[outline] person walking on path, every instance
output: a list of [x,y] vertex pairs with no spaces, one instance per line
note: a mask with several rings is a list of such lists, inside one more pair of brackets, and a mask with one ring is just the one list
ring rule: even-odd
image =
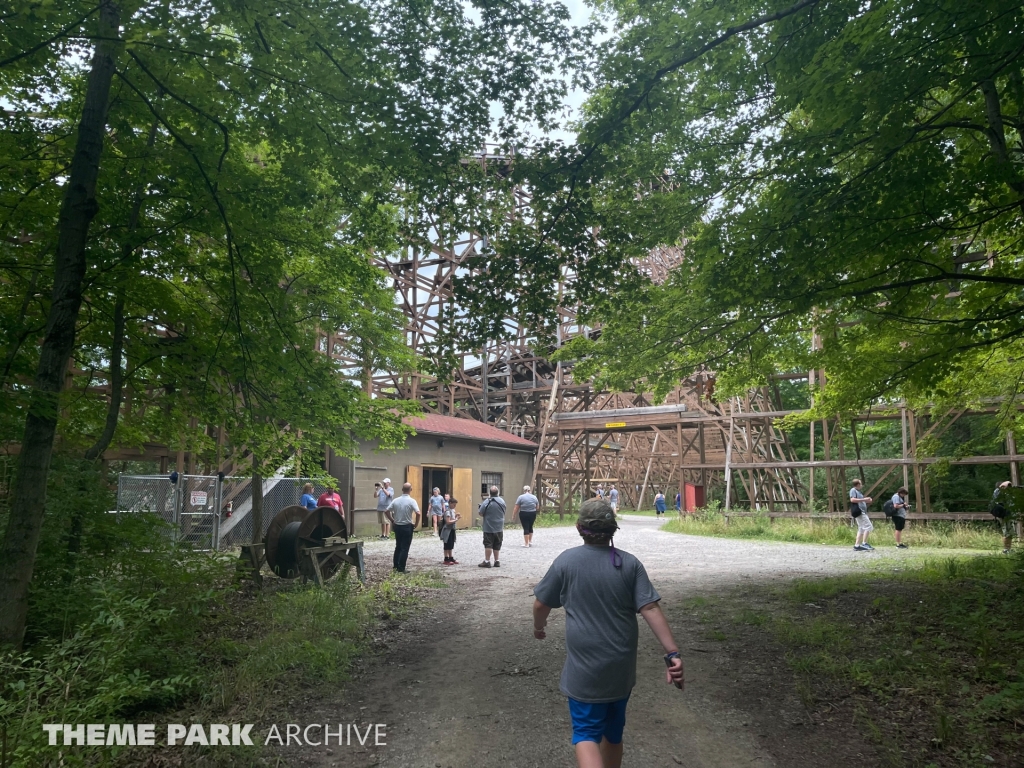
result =
[[431,516],[434,534],[438,535],[444,514],[445,500],[441,495],[438,487],[435,487],[429,500],[429,506],[428,511]]
[[328,489],[318,497],[317,504],[318,507],[331,507],[338,511],[343,519],[345,519],[345,514],[343,501],[338,493],[332,490]]
[[573,730],[572,739],[579,768],[621,768],[626,707],[636,680],[638,637],[636,614],[640,613],[666,651],[666,682],[684,688],[684,667],[674,637],[659,604],[660,598],[641,563],[634,555],[615,549],[612,538],[618,526],[609,503],[592,499],[582,504],[576,526],[584,544],[560,553],[534,591],[534,635],[539,641],[546,638],[546,623],[551,610],[564,607],[566,659],[560,678],[560,691],[567,697]]
[[891,517],[894,527],[894,535],[897,548],[905,549],[909,547],[902,542],[902,533],[905,527],[906,519],[910,506],[907,500],[909,492],[905,487],[900,487],[890,500],[893,508],[892,516]]
[[455,565],[459,563],[453,556],[453,552],[457,537],[456,524],[460,517],[456,511],[457,500],[446,496],[446,503],[443,515],[443,523],[440,529],[439,535],[442,542],[444,554],[444,565]]
[[517,499],[514,505],[512,519],[514,523],[518,515],[523,528],[524,542],[523,547],[532,547],[533,528],[539,508],[539,499],[531,491],[531,486],[524,486],[523,492]]
[[682,505],[681,507],[682,501],[681,493],[677,492],[675,499],[675,508],[678,513],[681,513]]
[[991,514],[998,519],[1001,525],[1003,541],[1003,554],[1010,554],[1012,550],[1013,539],[1017,531],[1017,522],[1020,511],[1019,502],[1024,502],[1022,489],[1012,487],[1011,481],[1004,481],[996,486],[989,509]]
[[665,514],[667,507],[665,495],[660,490],[655,496],[654,502],[655,506],[656,517],[660,518],[660,516]]
[[419,523],[421,513],[417,502],[409,495],[412,489],[411,484],[407,482],[402,487],[402,495],[392,500],[385,511],[385,515],[394,528],[395,536],[395,549],[393,559],[393,567],[396,572],[405,573],[408,556],[415,529]]
[[613,512],[618,513],[619,505],[619,492],[615,485],[612,484],[608,493],[608,500],[612,508]]
[[316,498],[313,494],[313,485],[310,483],[306,483],[303,487],[303,493],[300,500],[300,505],[309,510],[315,510],[318,506]]
[[380,539],[389,539],[390,527],[385,511],[388,507],[393,499],[394,495],[394,491],[391,485],[390,478],[386,478],[380,483],[375,483],[374,495],[377,502],[377,512],[378,522],[381,527],[381,532]]
[[849,492],[850,510],[851,515],[856,520],[858,528],[854,550],[859,551],[873,551],[873,547],[868,542],[868,536],[873,529],[873,525],[868,515],[868,504],[872,502],[872,497],[865,497],[861,491],[862,483],[861,479],[855,479]]
[[483,520],[483,543],[485,551],[485,559],[478,566],[486,569],[491,567],[491,556],[493,551],[493,567],[500,567],[499,555],[502,545],[504,520],[506,512],[506,503],[499,495],[499,490],[496,485],[489,488],[489,497],[480,504],[478,514]]

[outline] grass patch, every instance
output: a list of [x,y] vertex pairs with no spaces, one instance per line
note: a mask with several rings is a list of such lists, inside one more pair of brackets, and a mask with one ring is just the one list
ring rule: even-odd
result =
[[[577,518],[577,514],[567,514],[561,517],[556,513],[543,513],[538,515],[534,524],[534,528],[547,528],[569,526],[575,526]],[[521,528],[517,521],[512,527]]]
[[[1024,568],[1024,556],[941,557],[894,574],[867,573],[819,580],[801,580],[775,593],[771,620],[763,625],[785,647],[788,661],[798,676],[798,688],[813,695],[811,705],[854,695],[867,696],[868,704],[858,717],[893,765],[928,766],[1014,765],[1024,749]],[[759,603],[757,614],[743,608],[735,620],[760,616],[765,607]]]
[[289,701],[301,701],[346,681],[353,660],[368,649],[376,623],[402,617],[427,590],[443,586],[439,572],[397,574],[363,585],[347,570],[322,589],[268,577],[263,592],[237,581],[235,556],[176,550],[163,537],[133,530],[107,533],[119,537],[117,568],[92,572],[85,586],[70,586],[62,577],[54,581],[72,603],[64,606],[49,584],[41,583],[34,599],[36,620],[24,653],[0,655],[0,727],[5,768],[47,768],[51,766],[122,766],[165,763],[204,767],[265,764],[262,747],[49,747],[42,723],[156,723],[158,742],[163,739],[163,723],[256,723],[279,721]]
[[[778,519],[773,522],[766,516],[748,517],[732,517],[727,524],[723,515],[715,511],[706,511],[680,517],[673,517],[661,529],[666,531],[692,535],[853,546],[857,531],[843,518],[819,520],[811,519]],[[911,522],[907,525],[903,539],[909,546],[948,549],[970,549],[995,551],[1001,548],[1001,535],[994,523],[932,521],[925,524]],[[875,521],[875,530],[872,535],[873,544],[892,542],[892,527],[888,522]]]

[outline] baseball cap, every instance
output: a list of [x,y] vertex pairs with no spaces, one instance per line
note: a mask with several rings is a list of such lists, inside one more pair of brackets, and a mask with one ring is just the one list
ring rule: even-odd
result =
[[391,479],[389,478],[384,478],[383,481],[385,483],[391,483]]
[[591,499],[581,505],[577,521],[578,527],[588,529],[596,533],[612,533],[618,529],[615,515],[610,504],[602,499]]

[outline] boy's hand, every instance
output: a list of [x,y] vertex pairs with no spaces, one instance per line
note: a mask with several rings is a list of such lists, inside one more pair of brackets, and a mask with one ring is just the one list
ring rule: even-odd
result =
[[666,682],[674,685],[682,691],[684,687],[684,665],[681,658],[675,657],[672,661],[672,665],[666,669]]
[[546,634],[545,629],[538,629],[534,628],[534,637],[539,640],[542,640],[546,638]]

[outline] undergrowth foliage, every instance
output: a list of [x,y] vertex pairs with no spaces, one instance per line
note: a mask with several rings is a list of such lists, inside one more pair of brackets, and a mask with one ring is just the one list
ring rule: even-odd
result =
[[[259,722],[275,702],[274,692],[295,686],[335,685],[345,680],[352,660],[365,648],[374,619],[402,614],[415,599],[415,589],[442,586],[429,575],[365,586],[358,583],[347,569],[322,589],[270,578],[262,593],[238,581],[235,555],[197,552],[173,544],[163,521],[146,515],[113,515],[114,499],[96,467],[83,461],[61,460],[55,464],[31,600],[27,638],[23,653],[0,655],[0,734],[6,742],[6,768],[87,765],[137,765],[148,759],[144,748],[118,747],[91,748],[48,746],[43,723],[221,722],[228,713],[234,722]],[[190,765],[227,765],[239,757],[236,748],[178,750]]]
[[891,764],[957,766],[985,764],[1015,765],[1024,745],[1024,633],[1020,618],[1024,613],[1024,555],[931,559],[918,567],[888,575],[862,574],[799,582],[783,590],[784,608],[764,622],[788,650],[787,658],[812,695],[824,685],[850,686],[870,693],[879,709],[861,714],[868,726],[897,727],[897,736],[879,740]]

